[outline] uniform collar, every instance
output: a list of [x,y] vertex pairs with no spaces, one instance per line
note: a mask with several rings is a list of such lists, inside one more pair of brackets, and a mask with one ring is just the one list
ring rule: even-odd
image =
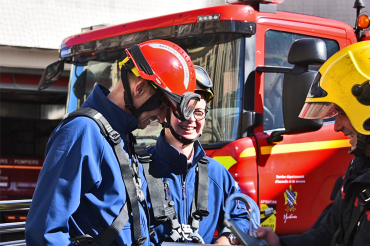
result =
[[[180,152],[173,146],[168,143],[164,138],[164,130],[162,130],[160,135],[154,148],[155,148],[156,155],[158,155],[162,161],[162,163],[170,168],[172,168],[183,171],[187,171],[188,167],[187,158],[184,154]],[[199,141],[200,140],[198,140],[194,142],[194,147],[193,151],[194,155],[193,160],[193,164],[197,163],[204,155],[205,157],[205,153]]]
[[111,92],[103,86],[99,84],[97,84],[92,91],[88,97],[86,101],[81,107],[91,107],[99,111],[107,120],[111,124],[112,128],[121,134],[127,135],[137,128],[139,121],[135,117],[128,113],[108,99],[107,95]]

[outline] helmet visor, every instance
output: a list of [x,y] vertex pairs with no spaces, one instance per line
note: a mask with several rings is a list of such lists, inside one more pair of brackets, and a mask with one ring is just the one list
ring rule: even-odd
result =
[[209,105],[214,95],[212,88],[213,84],[212,81],[207,73],[202,67],[195,65],[196,79],[197,84],[196,87],[195,92],[202,93],[204,96],[205,94],[205,99]]
[[206,90],[212,88],[213,84],[212,81],[209,76],[203,68],[199,66],[194,66],[195,68],[196,73],[196,77],[197,85],[202,89]]
[[299,115],[300,118],[309,119],[323,119],[330,118],[334,116],[338,113],[336,109],[335,110],[334,105],[333,103],[326,102],[319,103],[321,102],[316,102],[312,103],[305,103]]

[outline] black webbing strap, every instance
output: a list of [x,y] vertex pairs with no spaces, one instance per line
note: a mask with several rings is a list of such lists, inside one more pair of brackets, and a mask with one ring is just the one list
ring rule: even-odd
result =
[[126,155],[121,145],[117,143],[114,147],[115,153],[119,161],[121,172],[128,196],[129,202],[130,207],[133,214],[134,239],[134,243],[138,245],[142,245],[145,241],[147,237],[143,237],[141,233],[140,220],[140,212],[138,202],[139,204],[138,195],[137,197],[136,187],[133,178],[133,171],[129,163]]
[[167,219],[165,208],[166,206],[164,190],[164,184],[161,178],[153,164],[151,166],[151,159],[150,155],[145,156],[141,153],[137,153],[140,157],[140,161],[143,165],[144,172],[148,186],[149,193],[151,200],[152,207],[155,220],[162,222],[166,221]]
[[365,211],[369,208],[370,202],[370,187],[366,188],[367,189],[362,190],[358,196],[358,206],[354,206],[352,213],[350,225],[349,226],[345,233],[344,240],[344,245],[348,245],[349,241],[355,230],[355,228]]
[[128,210],[127,201],[124,206],[122,208],[119,214],[114,220],[110,226],[102,232],[96,237],[96,241],[101,245],[111,245],[120,233],[129,219],[129,214]]
[[148,186],[148,189],[151,200],[154,217],[158,222],[162,222],[170,221],[172,230],[171,234],[165,241],[175,242],[182,239],[196,243],[205,243],[199,234],[198,235],[199,223],[203,217],[208,216],[209,212],[207,211],[208,201],[208,172],[207,165],[209,161],[206,156],[199,161],[197,169],[198,171],[196,187],[197,187],[193,194],[192,210],[191,213],[192,221],[191,226],[178,223],[177,214],[174,208],[174,203],[170,198],[166,198],[166,189],[168,189],[168,183],[164,182],[159,174],[154,164],[151,164],[152,160],[150,154],[144,150],[137,152],[139,156],[140,161],[143,165],[144,172]]
[[121,78],[124,89],[124,95],[125,107],[130,110],[132,114],[136,117],[140,116],[139,115],[136,108],[133,104],[133,98],[132,100],[131,90],[127,75],[128,71],[123,67],[122,66],[121,73]]
[[182,237],[178,231],[181,226],[177,218],[177,214],[174,208],[174,202],[170,198],[166,198],[166,188],[168,191],[168,183],[162,180],[162,179],[154,165],[155,164],[151,164],[152,160],[150,154],[145,151],[146,150],[142,150],[137,152],[141,163],[143,164],[143,168],[146,179],[148,186],[149,194],[151,201],[153,213],[155,220],[162,223],[168,221],[170,221],[172,229],[172,234],[168,238],[168,240],[174,242]]
[[198,187],[196,191],[194,193],[192,205],[192,210],[191,214],[192,220],[191,227],[194,229],[199,229],[199,223],[202,219],[204,217],[208,216],[209,212],[207,211],[208,203],[208,169],[207,167],[208,161],[209,163],[208,159],[205,155],[198,163],[197,187]]
[[[140,212],[138,202],[138,198],[136,190],[136,186],[133,179],[133,172],[126,155],[120,143],[121,139],[119,133],[114,130],[106,119],[95,109],[87,107],[83,107],[78,109],[71,113],[65,116],[64,120],[74,117],[83,116],[91,118],[99,125],[101,132],[113,146],[114,151],[119,163],[123,180],[126,188],[127,198],[129,201],[128,208],[133,212],[133,224],[134,244],[140,245],[144,243],[146,238],[141,235],[140,216]],[[108,228],[97,237],[102,245],[110,245],[117,237],[127,222],[123,221],[127,217],[128,220],[128,211],[126,207],[127,203],[122,208],[120,213]],[[123,215],[127,212],[127,216]]]
[[197,194],[197,209],[196,213],[201,216],[208,216],[209,212],[207,211],[208,203],[208,170],[207,166],[208,162],[208,158],[204,156],[198,163],[199,173],[197,181],[198,185]]

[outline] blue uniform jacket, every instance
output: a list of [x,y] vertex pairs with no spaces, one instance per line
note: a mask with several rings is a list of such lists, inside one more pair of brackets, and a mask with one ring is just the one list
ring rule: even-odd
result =
[[[40,173],[30,210],[27,218],[25,235],[28,246],[53,245],[72,245],[70,236],[85,234],[95,236],[105,228],[111,225],[112,221],[116,218],[126,201],[126,192],[119,165],[112,147],[100,132],[100,128],[92,119],[85,117],[77,117],[65,121],[54,130],[47,145],[45,161]],[[109,91],[98,84],[87,99],[83,106],[93,107],[101,113],[110,123],[113,128],[120,134],[123,139],[121,143],[127,151],[125,141],[126,135],[135,129],[138,123],[137,119],[124,111],[107,98]],[[132,245],[131,227],[132,223],[132,216],[116,240],[114,245]],[[144,210],[140,204],[142,234],[148,238],[144,245],[149,245],[147,222]],[[145,181],[142,175],[142,167],[139,171],[145,186]]]
[[[190,224],[190,216],[192,203],[196,180],[196,169],[198,161],[206,155],[199,141],[194,142],[194,156],[193,163],[196,164],[188,168],[187,157],[163,139],[163,130],[160,136],[155,146],[147,150],[153,156],[153,162],[162,178],[169,181],[170,198],[174,201],[179,223],[182,224]],[[226,199],[232,194],[241,192],[239,186],[224,166],[215,160],[208,157],[209,161],[208,166],[208,181],[209,185],[208,198],[208,207],[209,215],[200,222],[199,234],[207,244],[211,244],[215,230],[218,229],[219,233],[230,231],[223,225]],[[231,215],[237,221],[238,225],[243,231],[248,232],[249,228],[249,218],[243,202],[235,202]],[[155,221],[151,208],[151,228],[155,228],[156,236],[150,240],[156,245],[163,241],[170,233],[172,229],[168,221],[162,224]],[[185,195],[183,195],[183,181],[185,184]],[[146,196],[148,201],[150,207],[150,197]]]

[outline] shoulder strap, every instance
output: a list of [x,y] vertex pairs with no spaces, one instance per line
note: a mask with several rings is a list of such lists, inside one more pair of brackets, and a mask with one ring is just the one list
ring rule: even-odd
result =
[[[128,208],[132,211],[133,217],[133,222],[134,244],[140,245],[144,243],[146,238],[141,235],[140,216],[140,212],[138,202],[138,197],[135,184],[133,178],[133,172],[126,155],[120,143],[121,139],[120,134],[113,129],[109,123],[100,112],[92,108],[86,107],[82,107],[65,116],[63,120],[65,120],[74,117],[83,116],[91,118],[99,125],[101,132],[112,146],[119,163],[123,180],[126,188],[127,198],[129,201]],[[129,217],[128,215],[127,202],[122,208],[120,213],[109,227],[98,236],[97,239],[101,245],[109,245],[114,242],[114,241],[120,233],[127,222]]]
[[156,221],[163,222],[170,221],[172,229],[172,232],[170,236],[171,240],[175,242],[176,241],[181,238],[181,226],[177,218],[177,214],[174,208],[174,202],[170,198],[168,192],[168,184],[163,181],[157,170],[153,164],[151,164],[152,160],[150,154],[145,151],[146,150],[142,150],[137,152],[141,163],[143,164],[144,173],[148,186],[149,195],[151,200],[153,212],[154,217]]
[[143,165],[143,168],[146,180],[148,184],[148,188],[150,197],[155,220],[163,222],[167,220],[167,217],[165,213],[165,209],[166,205],[164,191],[163,193],[164,184],[154,165],[151,165],[152,160],[150,154],[144,150],[140,150],[135,153],[138,154],[140,161]]
[[208,205],[208,169],[207,165],[209,161],[207,157],[205,155],[198,163],[198,168],[197,166],[198,171],[197,180],[197,187],[198,187],[194,193],[192,205],[192,211],[191,213],[192,221],[191,225],[192,229],[197,230],[199,229],[199,222],[205,217],[209,215],[209,213],[207,209]]
[[357,206],[354,206],[352,213],[350,225],[349,226],[345,233],[344,240],[344,245],[348,245],[349,242],[352,236],[356,226],[360,220],[362,215],[363,215],[366,210],[369,209],[370,203],[370,186],[361,191],[357,198],[358,199]]
[[209,161],[207,157],[205,155],[198,163],[198,175],[197,182],[198,186],[197,191],[197,208],[195,213],[200,216],[208,216],[209,212],[207,211],[208,203],[208,169],[207,165]]

